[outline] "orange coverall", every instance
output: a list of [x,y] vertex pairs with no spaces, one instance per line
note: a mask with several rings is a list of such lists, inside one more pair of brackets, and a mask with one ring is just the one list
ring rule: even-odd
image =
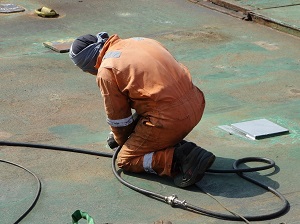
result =
[[[99,54],[95,68],[98,68],[97,82],[102,94],[107,115],[107,121],[111,128],[117,143],[122,146],[117,159],[117,165],[127,171],[156,173],[161,176],[172,176],[172,162],[174,150],[174,145],[181,141],[198,123],[202,116],[204,110],[205,104],[203,93],[197,87],[193,85],[189,71],[185,66],[177,62],[171,54],[158,42],[154,40],[140,37],[127,39],[120,39],[117,35],[113,35],[106,42]],[[133,108],[140,117],[137,123],[133,122],[132,115]]]

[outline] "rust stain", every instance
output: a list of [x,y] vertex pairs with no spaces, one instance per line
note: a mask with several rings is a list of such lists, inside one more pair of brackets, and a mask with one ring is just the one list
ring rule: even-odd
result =
[[280,48],[275,44],[270,43],[263,41],[258,41],[253,43],[265,49],[270,51],[277,50]]
[[173,41],[180,41],[193,40],[203,42],[218,42],[222,41],[227,40],[230,38],[224,34],[218,32],[214,30],[208,29],[206,29],[202,31],[196,30],[195,32],[194,30],[188,31],[182,31],[180,30],[171,32],[163,33],[156,36],[159,36],[165,39]]
[[290,89],[290,93],[291,93],[295,95],[300,95],[300,89]]
[[11,137],[12,135],[13,137],[13,134],[8,132],[2,131],[0,131],[0,139],[7,139]]

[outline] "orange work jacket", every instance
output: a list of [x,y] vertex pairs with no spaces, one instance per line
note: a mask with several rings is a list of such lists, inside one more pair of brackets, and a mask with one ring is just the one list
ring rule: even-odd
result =
[[162,107],[166,107],[181,97],[194,88],[188,69],[174,58],[167,49],[163,47],[160,43],[152,39],[136,37],[137,38],[121,39],[116,35],[112,35],[106,42],[99,54],[95,68],[98,68],[97,81],[104,99],[104,103],[107,116],[107,121],[111,128],[115,136],[116,141],[122,146],[134,128],[131,109],[135,109],[136,113],[142,116],[157,116],[156,109]]

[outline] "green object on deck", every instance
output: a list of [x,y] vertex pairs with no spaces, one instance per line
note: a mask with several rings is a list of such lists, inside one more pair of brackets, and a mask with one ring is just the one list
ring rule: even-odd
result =
[[87,220],[87,224],[94,224],[93,218],[87,213],[85,212],[80,211],[82,210],[76,210],[72,215],[72,223],[74,224],[78,224],[78,221],[83,218],[83,219]]

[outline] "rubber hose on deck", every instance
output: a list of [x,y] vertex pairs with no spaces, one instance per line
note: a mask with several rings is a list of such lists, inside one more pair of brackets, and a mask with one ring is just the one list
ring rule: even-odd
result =
[[[233,170],[219,170],[209,169],[208,172],[213,173],[237,173],[240,177],[253,183],[269,191],[279,198],[283,203],[282,208],[275,212],[268,214],[264,215],[250,216],[242,216],[246,219],[250,221],[258,221],[272,219],[284,214],[289,208],[289,202],[285,199],[283,195],[274,189],[259,182],[249,177],[243,175],[242,172],[250,172],[267,169],[271,168],[275,166],[275,162],[271,159],[258,157],[247,157],[235,161],[233,165]],[[239,221],[244,221],[241,217],[216,212],[204,209],[190,204],[184,201],[177,200],[178,203],[170,204],[173,206],[178,206],[184,209],[196,212],[205,215],[216,218],[228,220]],[[121,183],[134,190],[151,197],[157,198],[166,202],[167,196],[163,196],[141,188],[139,188],[130,184],[120,177],[116,170],[115,166],[115,162],[118,153],[122,147],[118,147],[113,156],[112,167],[114,174]],[[261,162],[269,164],[265,166],[259,167],[240,169],[237,167],[241,164],[247,162]]]
[[[63,151],[73,152],[106,157],[112,157],[112,169],[114,174],[119,181],[123,184],[131,189],[148,196],[168,203],[174,206],[180,207],[184,209],[206,215],[212,217],[221,219],[237,221],[239,220],[244,221],[241,217],[219,213],[204,209],[190,204],[184,201],[179,201],[177,197],[171,196],[164,196],[135,186],[125,181],[119,174],[116,170],[115,162],[121,147],[118,147],[114,154],[99,152],[85,150],[81,149],[38,144],[26,143],[14,142],[0,141],[0,146],[8,146],[25,147],[45,149]],[[244,179],[272,193],[280,199],[283,203],[282,208],[275,212],[268,214],[264,215],[252,216],[244,216],[247,220],[252,221],[257,221],[266,220],[278,217],[286,213],[289,209],[289,204],[283,195],[274,189],[254,179],[244,175],[243,172],[253,172],[267,169],[271,168],[275,166],[275,162],[267,158],[255,157],[247,157],[235,161],[233,165],[233,169],[229,170],[218,170],[210,169],[206,172],[213,173],[235,173]],[[264,166],[251,168],[239,169],[238,166],[247,162],[261,162],[269,164]],[[36,202],[38,195],[33,205],[23,214],[22,219],[30,211]],[[7,161],[0,160],[0,161],[7,162]],[[20,165],[16,165],[22,168]],[[32,173],[31,171],[28,172]]]

